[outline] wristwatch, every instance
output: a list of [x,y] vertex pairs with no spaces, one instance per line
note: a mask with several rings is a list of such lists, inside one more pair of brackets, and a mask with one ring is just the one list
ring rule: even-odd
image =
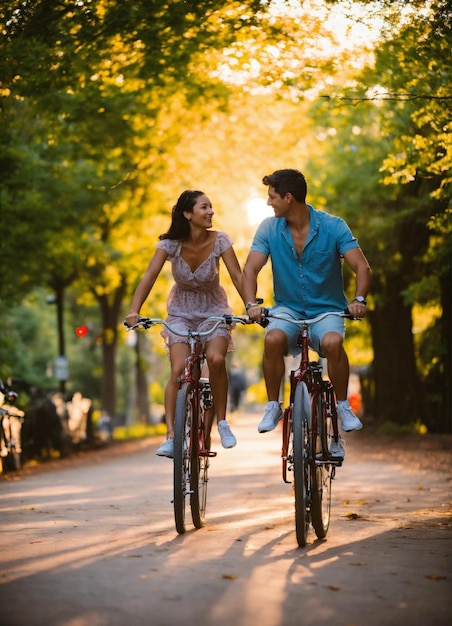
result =
[[247,311],[251,308],[258,305],[256,304],[258,303],[248,302],[245,307],[246,311]]
[[367,302],[365,298],[362,296],[357,296],[352,300],[355,301],[356,301],[366,306],[367,306]]

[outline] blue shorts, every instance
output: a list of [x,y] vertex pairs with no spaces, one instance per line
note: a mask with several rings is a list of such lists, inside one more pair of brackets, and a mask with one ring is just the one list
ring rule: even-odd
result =
[[[343,337],[345,336],[345,321],[342,317],[331,315],[318,322],[309,326],[309,344],[312,349],[318,353],[323,359],[325,355],[322,353],[320,347],[323,336],[329,332],[335,332],[339,334]],[[288,338],[288,352],[294,356],[300,354],[301,349],[297,345],[297,341],[301,326],[280,320],[271,319],[269,324],[266,329],[266,334],[273,329],[278,329],[283,331]],[[290,318],[295,319],[300,319],[299,314],[286,307],[273,307],[270,312],[280,315],[285,315]]]

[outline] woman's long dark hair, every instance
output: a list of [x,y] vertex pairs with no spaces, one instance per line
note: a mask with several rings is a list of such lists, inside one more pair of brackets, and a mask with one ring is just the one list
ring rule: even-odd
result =
[[160,240],[166,239],[183,240],[189,236],[190,231],[189,220],[184,216],[184,212],[192,213],[197,200],[199,196],[204,195],[204,192],[197,190],[186,190],[181,194],[172,210],[172,221],[169,230],[165,233],[159,236]]

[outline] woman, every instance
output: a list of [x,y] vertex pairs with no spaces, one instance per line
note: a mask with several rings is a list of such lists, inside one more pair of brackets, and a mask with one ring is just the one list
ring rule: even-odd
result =
[[[182,193],[172,211],[172,221],[169,231],[159,237],[160,241],[144,275],[134,294],[130,310],[126,318],[127,325],[131,326],[138,322],[141,309],[167,259],[172,263],[172,271],[175,283],[169,295],[167,304],[168,312],[167,322],[173,327],[184,330],[195,329],[209,316],[218,316],[232,313],[224,289],[219,284],[219,259],[223,259],[235,287],[243,299],[241,282],[242,278],[241,270],[229,236],[225,233],[211,230],[214,213],[209,199],[202,191],[188,190]],[[228,389],[228,380],[225,360],[228,349],[233,350],[230,328],[220,326],[206,342],[205,349],[221,442],[224,448],[233,448],[237,442],[226,420],[226,412]],[[165,408],[167,428],[167,439],[155,453],[160,456],[173,457],[174,417],[178,387],[178,378],[182,375],[188,351],[187,341],[165,329],[162,333],[168,346],[171,365],[171,374],[165,390]]]

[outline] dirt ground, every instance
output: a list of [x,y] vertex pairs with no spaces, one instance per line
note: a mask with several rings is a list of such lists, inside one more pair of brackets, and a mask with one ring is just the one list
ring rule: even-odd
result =
[[239,443],[233,450],[222,450],[215,432],[212,441],[218,453],[211,463],[206,524],[200,531],[193,528],[189,511],[186,534],[178,535],[174,528],[171,461],[154,455],[161,438],[115,443],[103,449],[87,451],[4,476],[0,482],[0,626],[180,626],[249,626],[255,622],[261,626],[452,626],[452,511],[451,507],[452,457],[451,436],[380,436],[369,427],[346,435],[346,460],[333,482],[331,524],[326,540],[318,540],[311,528],[306,548],[297,548],[294,529],[294,504],[291,486],[281,482],[280,434],[277,430],[260,436],[257,432],[258,415],[235,415],[232,425]]
[[390,461],[410,465],[413,469],[426,470],[440,470],[451,466],[452,456],[452,435],[442,434],[428,434],[424,435],[416,434],[383,435],[378,433],[375,428],[368,427],[358,432],[350,433],[346,435],[347,440],[355,443],[354,454],[364,454],[368,459],[384,461]]
[[[452,468],[452,434],[395,434],[391,435],[379,434],[377,427],[367,426],[359,432],[348,433],[345,438],[353,444],[353,454],[377,461],[390,461],[407,465],[416,470],[441,470],[445,468]],[[0,480],[16,480],[34,473],[72,466],[82,465],[86,463],[99,463],[108,458],[118,455],[130,453],[143,447],[147,440],[115,440],[108,445],[77,452],[66,458],[47,460],[25,464],[20,472],[0,476]]]

